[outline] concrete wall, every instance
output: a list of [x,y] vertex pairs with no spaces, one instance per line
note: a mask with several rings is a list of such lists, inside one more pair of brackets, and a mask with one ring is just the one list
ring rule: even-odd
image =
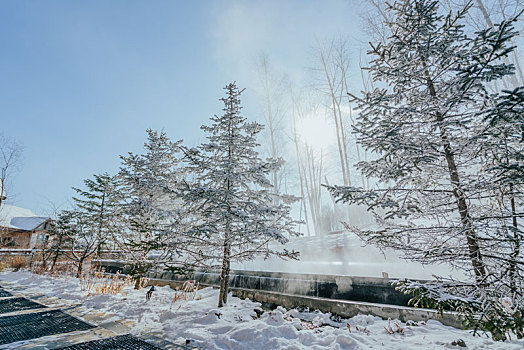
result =
[[[381,278],[319,275],[259,272],[255,271],[231,271],[230,284],[232,288],[248,289],[324,298],[357,301],[404,306],[407,306],[411,297],[396,290],[391,284],[391,279]],[[159,279],[182,281],[189,279],[205,284],[218,286],[221,278],[217,272],[206,272],[200,271],[188,276],[179,275],[168,272],[150,273],[149,277]]]
[[[391,287],[391,279],[342,276],[302,274],[276,273],[245,271],[233,271],[230,278],[231,284],[231,291],[234,296],[245,298],[275,306],[280,305],[286,308],[305,307],[331,313],[345,318],[349,318],[359,314],[368,314],[380,317],[384,319],[392,319],[420,321],[435,319],[449,326],[460,328],[461,324],[454,313],[446,312],[441,316],[436,310],[412,308],[406,306],[410,296],[404,295]],[[191,279],[199,283],[201,287],[212,286],[216,288],[219,284],[219,273],[199,271],[190,276],[186,276],[162,271],[149,273],[149,284],[162,286],[166,285],[179,289],[186,280]],[[101,261],[107,272],[114,273],[118,271],[126,273],[127,269],[124,263],[111,261]]]
[[[259,290],[305,296],[386,304],[403,306],[407,306],[411,296],[397,291],[391,284],[392,279],[378,278],[307,274],[273,273],[254,271],[244,271],[232,270],[230,278],[230,284],[231,288]],[[183,281],[191,279],[204,284],[218,286],[220,280],[218,272],[208,271],[199,271],[187,276],[164,271],[148,273],[148,277],[162,280]],[[127,272],[124,264],[113,262],[102,262],[107,272],[113,272],[119,271]]]

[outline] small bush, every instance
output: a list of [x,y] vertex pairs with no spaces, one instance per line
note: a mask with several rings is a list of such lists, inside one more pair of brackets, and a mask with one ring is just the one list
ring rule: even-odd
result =
[[492,340],[503,341],[511,337],[511,333],[515,334],[519,340],[524,338],[524,302],[521,294],[515,293],[512,297],[506,290],[495,283],[478,286],[477,285],[439,279],[435,281],[423,283],[405,280],[396,282],[396,289],[413,297],[409,302],[410,306],[436,309],[442,315],[445,310],[454,311],[461,317],[463,328],[472,329],[475,335],[480,332],[491,333]]
[[23,256],[17,256],[9,258],[8,263],[8,267],[13,269],[13,271],[19,271],[20,269],[28,267],[28,264],[26,260]]

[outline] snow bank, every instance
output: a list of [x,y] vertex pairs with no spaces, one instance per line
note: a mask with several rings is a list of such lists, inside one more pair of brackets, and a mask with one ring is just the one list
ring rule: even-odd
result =
[[472,336],[471,332],[447,327],[436,321],[409,325],[398,323],[405,333],[388,334],[385,329],[389,322],[369,315],[359,315],[350,319],[341,319],[316,311],[279,308],[261,313],[260,304],[249,300],[243,300],[230,296],[228,305],[217,309],[218,291],[211,288],[201,289],[194,300],[173,302],[175,292],[168,287],[156,287],[150,302],[145,301],[145,290],[134,290],[130,287],[126,287],[121,295],[110,295],[86,296],[81,290],[80,285],[76,279],[68,277],[55,278],[31,274],[30,272],[1,272],[0,281],[14,282],[28,292],[39,293],[64,299],[74,303],[80,303],[94,310],[115,314],[115,317],[128,319],[135,322],[130,331],[137,336],[142,333],[157,332],[175,343],[184,344],[188,338],[191,344],[206,349],[370,349],[374,348],[397,349],[426,349],[459,348],[450,344],[459,339],[464,340],[469,349],[524,349],[524,340],[514,340],[510,342],[495,342],[485,336]]

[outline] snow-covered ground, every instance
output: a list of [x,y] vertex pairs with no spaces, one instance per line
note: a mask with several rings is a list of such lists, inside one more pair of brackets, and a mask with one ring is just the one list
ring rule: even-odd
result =
[[[404,334],[397,333],[389,334],[385,329],[389,322],[369,315],[359,315],[350,319],[337,320],[330,315],[314,311],[287,310],[280,307],[273,311],[265,311],[259,318],[254,310],[260,308],[260,304],[249,300],[243,300],[230,296],[226,307],[217,308],[218,293],[217,289],[207,288],[199,290],[194,300],[173,302],[174,291],[168,287],[157,287],[150,301],[145,301],[145,290],[133,290],[130,286],[125,288],[121,295],[108,295],[86,296],[76,279],[69,277],[51,277],[36,275],[29,272],[0,272],[0,284],[4,281],[11,281],[28,292],[58,297],[74,303],[80,303],[95,310],[114,314],[118,318],[124,318],[136,322],[130,331],[138,336],[142,333],[159,332],[167,339],[180,344],[185,344],[187,339],[191,340],[190,344],[205,349],[390,349],[460,349],[451,343],[463,339],[468,349],[524,349],[524,340],[514,339],[510,342],[495,342],[485,336],[473,336],[471,332],[447,327],[436,321],[430,321],[426,324],[411,325],[399,324],[404,330]],[[398,328],[393,320],[390,325],[394,329]]]

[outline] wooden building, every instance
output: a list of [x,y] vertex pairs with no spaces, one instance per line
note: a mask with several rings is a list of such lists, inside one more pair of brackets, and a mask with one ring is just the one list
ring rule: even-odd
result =
[[0,249],[31,249],[36,248],[49,238],[48,231],[50,228],[51,218],[38,216],[30,210],[2,203],[0,207]]

